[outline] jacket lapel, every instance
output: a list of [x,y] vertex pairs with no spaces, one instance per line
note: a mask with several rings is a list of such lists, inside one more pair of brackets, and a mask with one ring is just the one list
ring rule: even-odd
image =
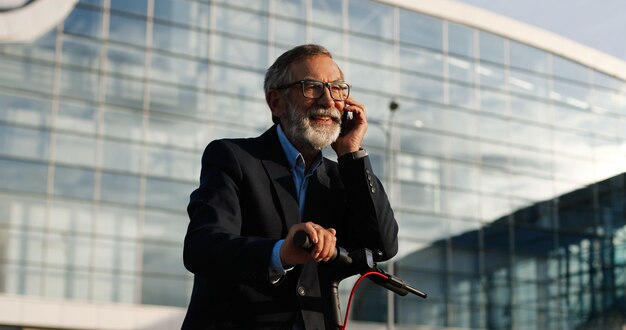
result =
[[276,131],[276,127],[273,126],[259,137],[259,149],[268,151],[261,157],[261,161],[272,184],[273,195],[275,194],[276,203],[280,205],[280,210],[282,211],[283,221],[287,229],[293,225],[300,222],[299,208],[293,178],[283,150],[280,145]]

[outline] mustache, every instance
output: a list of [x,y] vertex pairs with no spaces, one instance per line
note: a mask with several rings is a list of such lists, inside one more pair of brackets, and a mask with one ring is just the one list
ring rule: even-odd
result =
[[326,109],[324,108],[314,108],[309,110],[307,114],[309,118],[310,117],[321,116],[326,116],[331,118],[334,122],[339,123],[340,123],[341,119],[341,115],[339,111],[337,109],[331,108]]

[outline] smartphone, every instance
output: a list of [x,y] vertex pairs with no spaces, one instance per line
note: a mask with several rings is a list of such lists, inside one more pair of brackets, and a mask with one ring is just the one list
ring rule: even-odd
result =
[[353,112],[351,111],[343,111],[342,118],[341,116],[341,121],[340,136],[342,136],[345,134],[352,128],[349,122],[353,119]]

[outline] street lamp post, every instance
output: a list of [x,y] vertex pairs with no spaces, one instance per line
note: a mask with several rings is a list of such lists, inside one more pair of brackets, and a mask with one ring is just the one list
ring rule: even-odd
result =
[[[385,150],[386,158],[386,173],[388,193],[388,197],[391,204],[393,205],[395,192],[394,175],[395,157],[395,153],[393,149],[393,136],[392,131],[393,123],[393,119],[397,109],[399,108],[399,104],[393,100],[389,103],[389,111],[387,119],[387,123],[385,128],[386,144]],[[387,291],[387,329],[392,330],[395,328],[395,299],[393,291]],[[390,260],[387,265],[389,274],[394,275],[394,262]]]

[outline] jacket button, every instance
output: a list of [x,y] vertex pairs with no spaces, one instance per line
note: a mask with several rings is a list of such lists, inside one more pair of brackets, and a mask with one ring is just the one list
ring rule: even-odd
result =
[[307,295],[306,294],[305,288],[301,286],[298,286],[297,291],[298,295],[303,296]]

